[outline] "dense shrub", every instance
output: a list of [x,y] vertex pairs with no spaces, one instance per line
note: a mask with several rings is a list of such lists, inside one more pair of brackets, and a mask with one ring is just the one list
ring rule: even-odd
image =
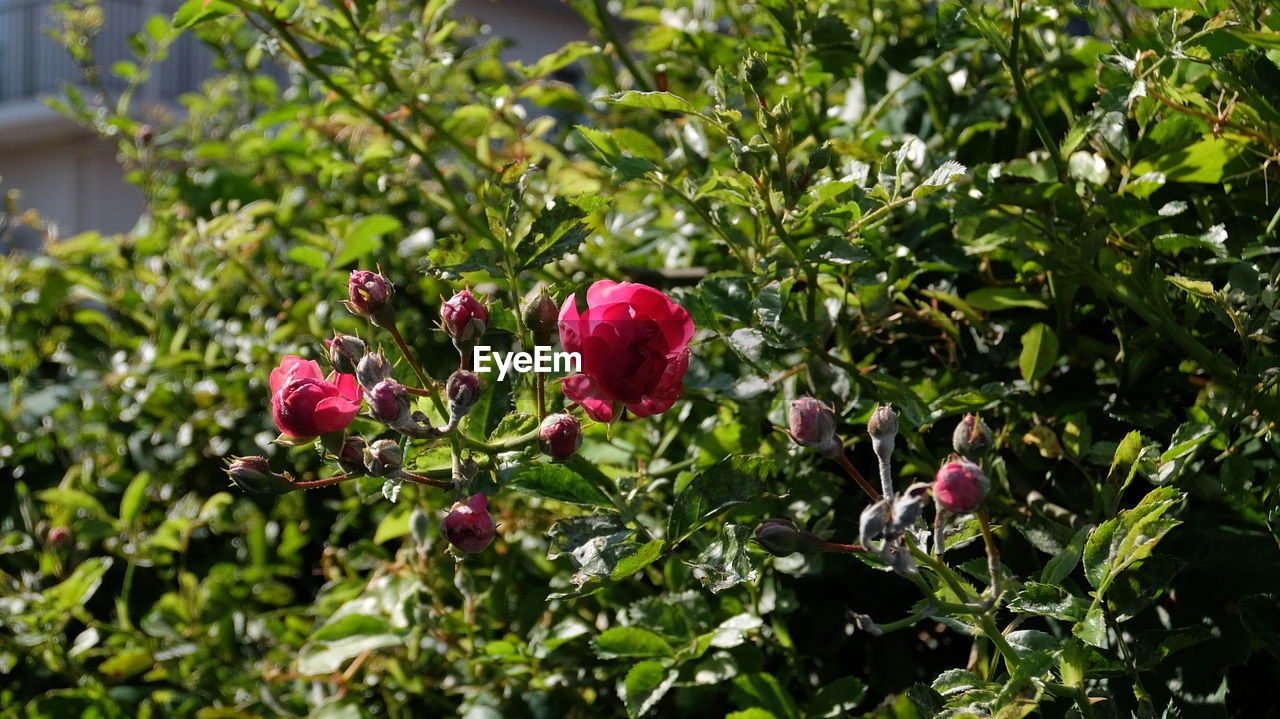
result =
[[[0,466],[10,475],[0,519],[0,704],[9,716],[731,716],[742,719],[842,716],[1260,717],[1270,710],[1280,644],[1276,353],[1280,132],[1280,16],[1266,2],[1151,0],[1122,3],[879,3],[570,1],[596,35],[530,65],[499,60],[500,41],[453,17],[448,3],[191,0],[172,18],[153,18],[135,39],[140,59],[109,70],[136,86],[180,33],[196,33],[218,56],[220,73],[174,112],[71,88],[61,109],[114,141],[150,209],[131,235],[74,237],[2,259]],[[397,362],[396,379],[415,381],[393,335],[343,308],[350,270],[378,268],[395,286],[396,325],[427,376],[443,382],[460,356],[438,323],[441,300],[468,286],[488,302],[487,340],[501,350],[533,343],[520,306],[539,286],[558,303],[602,279],[650,284],[688,310],[696,329],[681,398],[665,413],[584,422],[585,442],[564,464],[541,454],[532,434],[541,413],[570,407],[558,383],[484,375],[484,394],[454,434],[407,441],[406,469],[427,477],[457,477],[463,458],[478,462],[466,493],[485,493],[498,526],[494,544],[465,558],[450,551],[439,529],[455,495],[431,485],[370,476],[306,491],[253,495],[227,484],[225,458],[258,454],[300,483],[337,475],[320,450],[276,444],[268,376],[286,354],[322,360],[334,332],[356,335]],[[964,446],[991,484],[978,515],[952,515],[943,559],[932,554],[934,503],[964,503],[964,485],[928,490],[967,413],[991,428],[990,452]],[[900,412],[888,482],[904,497],[893,518],[922,512],[869,553],[883,521],[850,474],[877,477],[877,449],[865,426],[878,404]],[[64,35],[82,55],[100,17],[91,2],[63,9]],[[350,436],[396,438],[382,423],[359,416]],[[425,399],[414,406],[437,426],[446,418]],[[580,87],[556,79],[568,66],[582,68]],[[829,420],[843,446],[824,441]]]

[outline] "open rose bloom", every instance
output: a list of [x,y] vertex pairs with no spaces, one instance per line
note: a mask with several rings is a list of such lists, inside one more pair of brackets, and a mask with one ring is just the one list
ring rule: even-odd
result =
[[581,405],[589,416],[597,421],[610,422],[615,416],[615,407],[619,402],[639,418],[666,412],[683,393],[682,381],[688,366],[689,353],[688,344],[695,331],[689,313],[660,291],[642,284],[601,280],[587,290],[587,310],[579,312],[574,294],[565,300],[559,315],[559,333],[564,351],[580,353],[583,372],[563,379],[563,391],[567,398]]
[[354,375],[333,373],[325,378],[317,362],[290,355],[282,358],[280,365],[270,373],[273,417],[282,433],[297,438],[309,438],[344,429],[349,425],[359,411],[360,405],[358,386]]

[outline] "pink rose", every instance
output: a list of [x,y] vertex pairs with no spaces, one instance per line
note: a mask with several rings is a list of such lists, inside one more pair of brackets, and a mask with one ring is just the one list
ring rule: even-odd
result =
[[272,370],[270,377],[273,417],[280,430],[286,435],[303,438],[312,437],[344,429],[349,425],[359,410],[360,404],[356,380],[353,375],[332,373],[325,379],[317,362],[290,355],[282,358],[280,366]]
[[642,284],[601,280],[587,290],[587,311],[579,313],[573,294],[563,302],[559,317],[559,332],[563,350],[581,354],[582,373],[563,379],[563,391],[567,398],[583,406],[589,417],[602,422],[612,422],[615,402],[620,402],[637,417],[645,417],[667,411],[683,393],[682,379],[687,369],[689,356],[688,344],[695,331],[689,313],[660,291]]

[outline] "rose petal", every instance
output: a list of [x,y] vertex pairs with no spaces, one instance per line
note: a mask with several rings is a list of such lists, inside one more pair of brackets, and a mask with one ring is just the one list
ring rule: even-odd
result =
[[319,435],[344,429],[349,425],[359,411],[359,404],[338,396],[334,396],[322,400],[315,405],[312,415],[315,428]]
[[576,304],[576,296],[571,293],[565,300],[561,308],[558,320],[559,333],[562,349],[567,352],[580,352],[583,333],[582,324]]
[[589,417],[597,421],[607,423],[611,422],[613,418],[613,403],[611,399],[601,393],[589,375],[583,373],[564,378],[561,382],[565,397],[582,406]]
[[339,395],[340,396],[352,401],[358,402],[360,395],[360,389],[355,376],[351,374],[338,374],[334,383]]
[[289,355],[282,358],[278,367],[273,369],[269,377],[269,384],[273,395],[279,392],[291,379],[300,378],[308,378],[321,379],[322,375],[319,366],[316,362],[304,359],[295,355]]

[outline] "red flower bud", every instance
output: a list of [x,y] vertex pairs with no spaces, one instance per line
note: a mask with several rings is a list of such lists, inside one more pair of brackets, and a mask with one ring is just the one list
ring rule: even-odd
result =
[[468,413],[480,397],[482,390],[481,382],[477,374],[464,370],[456,370],[446,381],[445,390],[450,416],[450,421],[454,424]]
[[965,457],[980,457],[992,448],[993,440],[993,435],[986,423],[971,414],[966,414],[957,426],[952,437],[955,452]]
[[292,484],[284,475],[273,473],[266,458],[259,456],[232,458],[225,470],[233,483],[245,493],[258,495],[269,494],[282,494],[293,490]]
[[809,397],[803,397],[792,401],[789,412],[789,433],[793,440],[803,446],[816,449],[826,456],[831,457],[840,451],[841,443],[835,435],[836,421],[834,410],[829,406],[816,399]]
[[328,361],[335,371],[348,374],[355,373],[359,363],[366,353],[366,344],[357,337],[349,335],[337,335],[332,339],[325,340]]
[[367,443],[363,438],[355,436],[349,436],[345,438],[344,443],[337,458],[337,462],[344,473],[351,475],[361,475],[365,473],[364,454]]
[[402,467],[404,454],[402,449],[396,441],[389,439],[383,439],[374,442],[366,447],[363,452],[364,467],[371,475],[381,477],[396,475]]
[[71,537],[71,532],[66,526],[55,526],[48,531],[47,540],[50,545],[57,546],[63,545],[70,541]]
[[359,360],[356,370],[357,382],[366,390],[371,389],[379,383],[392,378],[392,366],[384,355],[375,352],[366,354]]
[[582,444],[582,438],[581,425],[578,419],[568,414],[560,413],[547,416],[540,426],[539,433],[539,442],[542,451],[557,460],[566,459],[575,453]]
[[554,300],[546,294],[544,290],[540,290],[528,299],[523,309],[525,324],[533,334],[536,344],[547,345],[551,343],[551,335],[557,328],[559,310]]
[[406,388],[396,380],[388,379],[380,382],[365,393],[372,415],[375,419],[386,424],[393,425],[401,422],[409,415],[411,408],[411,402]]
[[462,552],[473,554],[483,551],[493,540],[495,528],[493,520],[487,510],[487,500],[484,494],[478,493],[473,495],[465,502],[459,502],[454,505],[442,524],[442,532],[447,541]]
[[979,466],[966,460],[945,463],[937,473],[933,489],[935,501],[942,510],[956,514],[966,514],[975,511],[981,504],[989,488],[989,482]]
[[442,305],[440,314],[443,328],[448,335],[456,341],[469,342],[477,338],[485,332],[489,318],[488,308],[467,290],[462,290]]
[[822,540],[810,533],[799,530],[792,521],[784,519],[772,519],[763,523],[756,528],[754,535],[757,543],[768,552],[774,556],[783,557],[799,552],[810,552],[819,549],[822,545]]
[[344,303],[352,313],[369,319],[377,326],[384,326],[393,321],[394,308],[391,304],[391,299],[394,294],[394,287],[383,275],[367,270],[356,270],[351,273],[348,283],[349,300]]

